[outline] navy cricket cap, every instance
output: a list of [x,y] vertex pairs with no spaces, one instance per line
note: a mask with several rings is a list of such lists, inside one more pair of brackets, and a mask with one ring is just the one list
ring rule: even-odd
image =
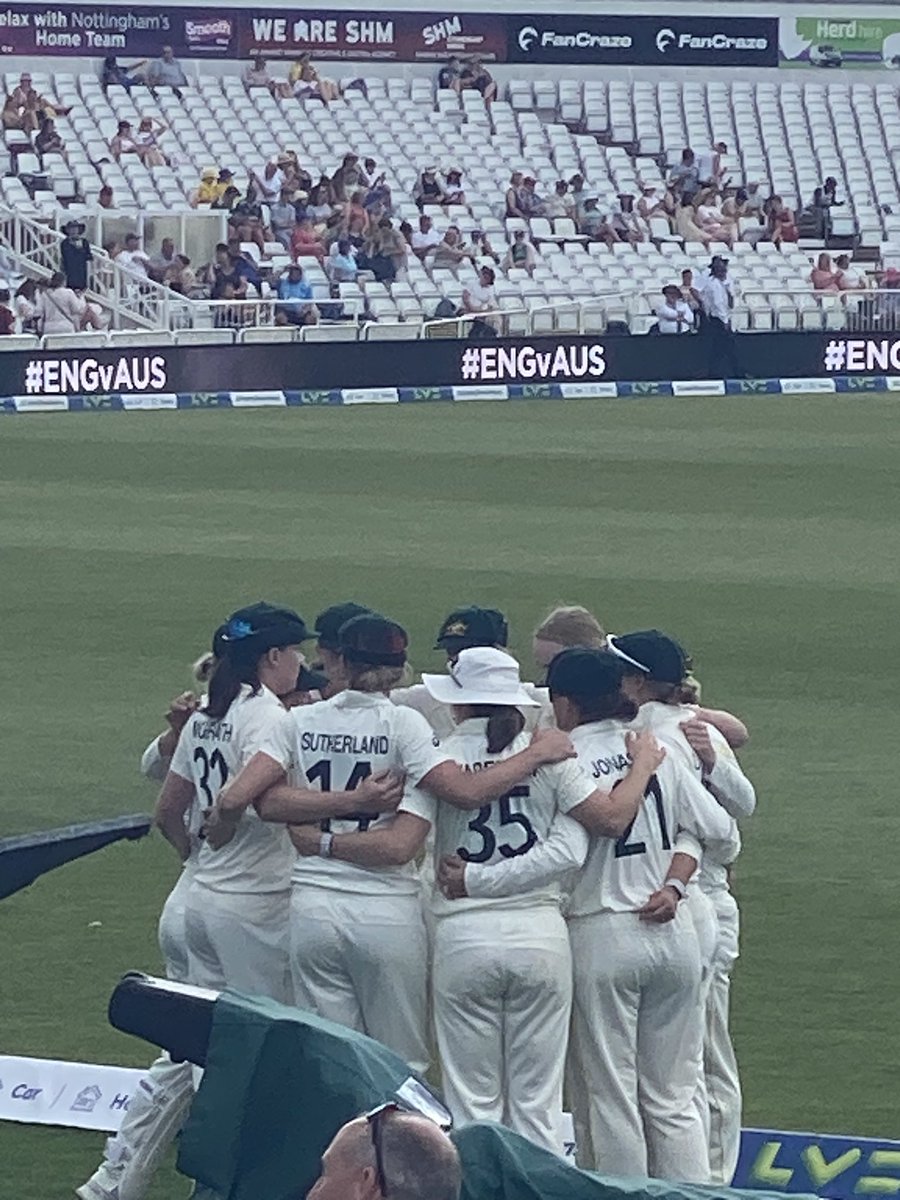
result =
[[371,609],[353,602],[346,602],[331,606],[319,614],[315,620],[315,630],[319,644],[325,648],[336,652],[340,645],[339,633],[342,626],[348,621],[358,616],[372,613]]
[[340,653],[346,660],[358,664],[374,666],[403,666],[406,662],[408,639],[406,631],[398,624],[373,612],[355,616],[340,628]]
[[323,691],[329,686],[329,680],[324,674],[311,668],[304,663],[300,669],[294,690],[300,692]]
[[571,647],[560,652],[551,662],[548,671],[547,682],[552,697],[558,695],[582,701],[618,693],[625,670],[625,662],[604,650],[581,647]]
[[434,648],[454,653],[466,648],[498,646],[505,647],[508,641],[508,625],[505,617],[499,610],[470,606],[453,611],[446,617],[439,630]]
[[262,601],[238,610],[231,614],[219,639],[223,651],[226,655],[244,652],[260,655],[272,647],[298,644],[314,636],[307,628],[302,618],[292,609],[273,605]]
[[627,668],[629,664],[650,679],[657,682],[676,684],[683,683],[690,670],[690,659],[683,647],[672,638],[658,630],[650,629],[607,638],[607,644],[611,653],[620,657]]

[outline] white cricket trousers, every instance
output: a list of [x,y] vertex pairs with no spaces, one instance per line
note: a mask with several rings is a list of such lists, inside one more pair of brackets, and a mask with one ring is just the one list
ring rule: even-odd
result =
[[724,888],[710,894],[718,919],[719,935],[706,1004],[706,1028],[704,1044],[704,1070],[710,1122],[710,1163],[713,1183],[730,1185],[736,1169],[740,1146],[742,1115],[742,1096],[738,1066],[730,1035],[729,1020],[731,973],[739,952],[739,911],[733,896]]
[[188,891],[185,908],[185,929],[189,967],[189,983],[217,990],[229,988],[252,995],[265,996],[285,1004],[289,999],[288,972],[288,929],[290,892],[242,893],[219,892],[194,882]]
[[442,1079],[445,1098],[456,1123],[483,1120],[500,1123],[559,1154],[563,1077],[572,999],[572,962],[567,928],[559,911],[551,905],[537,906],[506,911],[488,908],[440,917],[435,922],[433,977],[435,1027],[443,1070]]
[[709,1181],[708,1150],[703,1123],[695,1102],[704,1019],[700,1003],[701,967],[698,943],[689,912],[681,905],[674,920],[662,925],[640,921],[636,913],[607,913],[569,920],[575,983],[569,1075],[579,1165],[614,1176],[663,1178],[671,1181],[705,1183]]
[[[688,895],[684,903],[691,917],[697,938],[701,965],[701,982],[699,1003],[704,1013],[712,981],[714,963],[719,937],[718,919],[714,905],[708,895],[694,882],[688,886]],[[704,1046],[702,1041],[697,1047],[698,1057],[696,1072],[697,1082],[697,1091],[695,1095],[695,1104],[702,1122],[708,1143],[710,1134],[710,1111],[703,1056]]]
[[[193,1069],[191,1063],[176,1063],[164,1052],[153,1063],[136,1088],[117,1134],[107,1140],[104,1161],[91,1180],[109,1192],[116,1188],[119,1200],[143,1200],[167,1151],[185,1123],[194,1094]],[[168,979],[185,983],[188,978],[188,954],[185,936],[185,901],[192,882],[192,872],[186,867],[167,899],[160,916],[158,934]]]
[[428,947],[420,894],[363,894],[295,884],[290,901],[290,963],[294,1004],[376,1039],[407,1061],[418,1072],[425,1073],[429,1063],[427,1036],[427,993]]

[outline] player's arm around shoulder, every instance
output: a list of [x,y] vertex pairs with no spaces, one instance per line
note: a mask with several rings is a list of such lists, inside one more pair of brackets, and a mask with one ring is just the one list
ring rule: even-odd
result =
[[742,770],[733,750],[725,737],[715,726],[698,719],[694,719],[681,724],[682,733],[702,764],[704,781],[728,813],[736,819],[752,815],[756,807],[756,794],[753,785]]
[[628,731],[626,738],[626,747],[631,760],[629,771],[607,792],[596,789],[579,804],[568,810],[569,815],[581,824],[590,835],[613,838],[619,838],[634,819],[643,799],[651,778],[666,756],[666,752],[650,730]]
[[379,828],[332,834],[323,834],[318,827],[294,826],[289,829],[292,842],[300,855],[327,857],[365,867],[380,868],[403,866],[419,856],[434,819],[434,802],[430,797],[407,795],[391,822]]
[[663,781],[664,790],[671,788],[677,807],[677,824],[679,831],[684,831],[696,838],[704,848],[713,853],[718,861],[728,864],[740,853],[740,837],[735,821],[693,774],[673,761],[670,774]]

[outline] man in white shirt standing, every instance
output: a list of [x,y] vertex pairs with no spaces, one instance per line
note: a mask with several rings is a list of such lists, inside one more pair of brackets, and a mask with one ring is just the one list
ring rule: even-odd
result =
[[684,298],[678,285],[670,284],[662,289],[663,300],[656,308],[656,315],[658,319],[658,330],[660,334],[680,334],[693,332],[694,326],[694,315],[690,306]]
[[708,275],[701,280],[698,291],[704,317],[701,329],[708,342],[708,374],[712,379],[742,378],[742,373],[738,364],[730,315],[734,305],[734,296],[731,282],[727,276],[728,260],[716,254],[711,261]]

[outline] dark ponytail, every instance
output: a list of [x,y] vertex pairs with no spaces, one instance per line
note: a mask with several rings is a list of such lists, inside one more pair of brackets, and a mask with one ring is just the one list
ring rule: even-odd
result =
[[508,748],[525,727],[525,718],[519,709],[513,706],[483,705],[465,706],[472,717],[486,717],[488,721],[486,733],[487,737],[487,752],[492,755],[500,754]]
[[206,707],[202,710],[205,715],[217,720],[223,719],[231,705],[240,693],[242,685],[249,684],[254,695],[258,693],[261,687],[258,675],[259,650],[252,646],[250,655],[246,653],[247,647],[231,647],[216,663],[208,683],[208,699]]

